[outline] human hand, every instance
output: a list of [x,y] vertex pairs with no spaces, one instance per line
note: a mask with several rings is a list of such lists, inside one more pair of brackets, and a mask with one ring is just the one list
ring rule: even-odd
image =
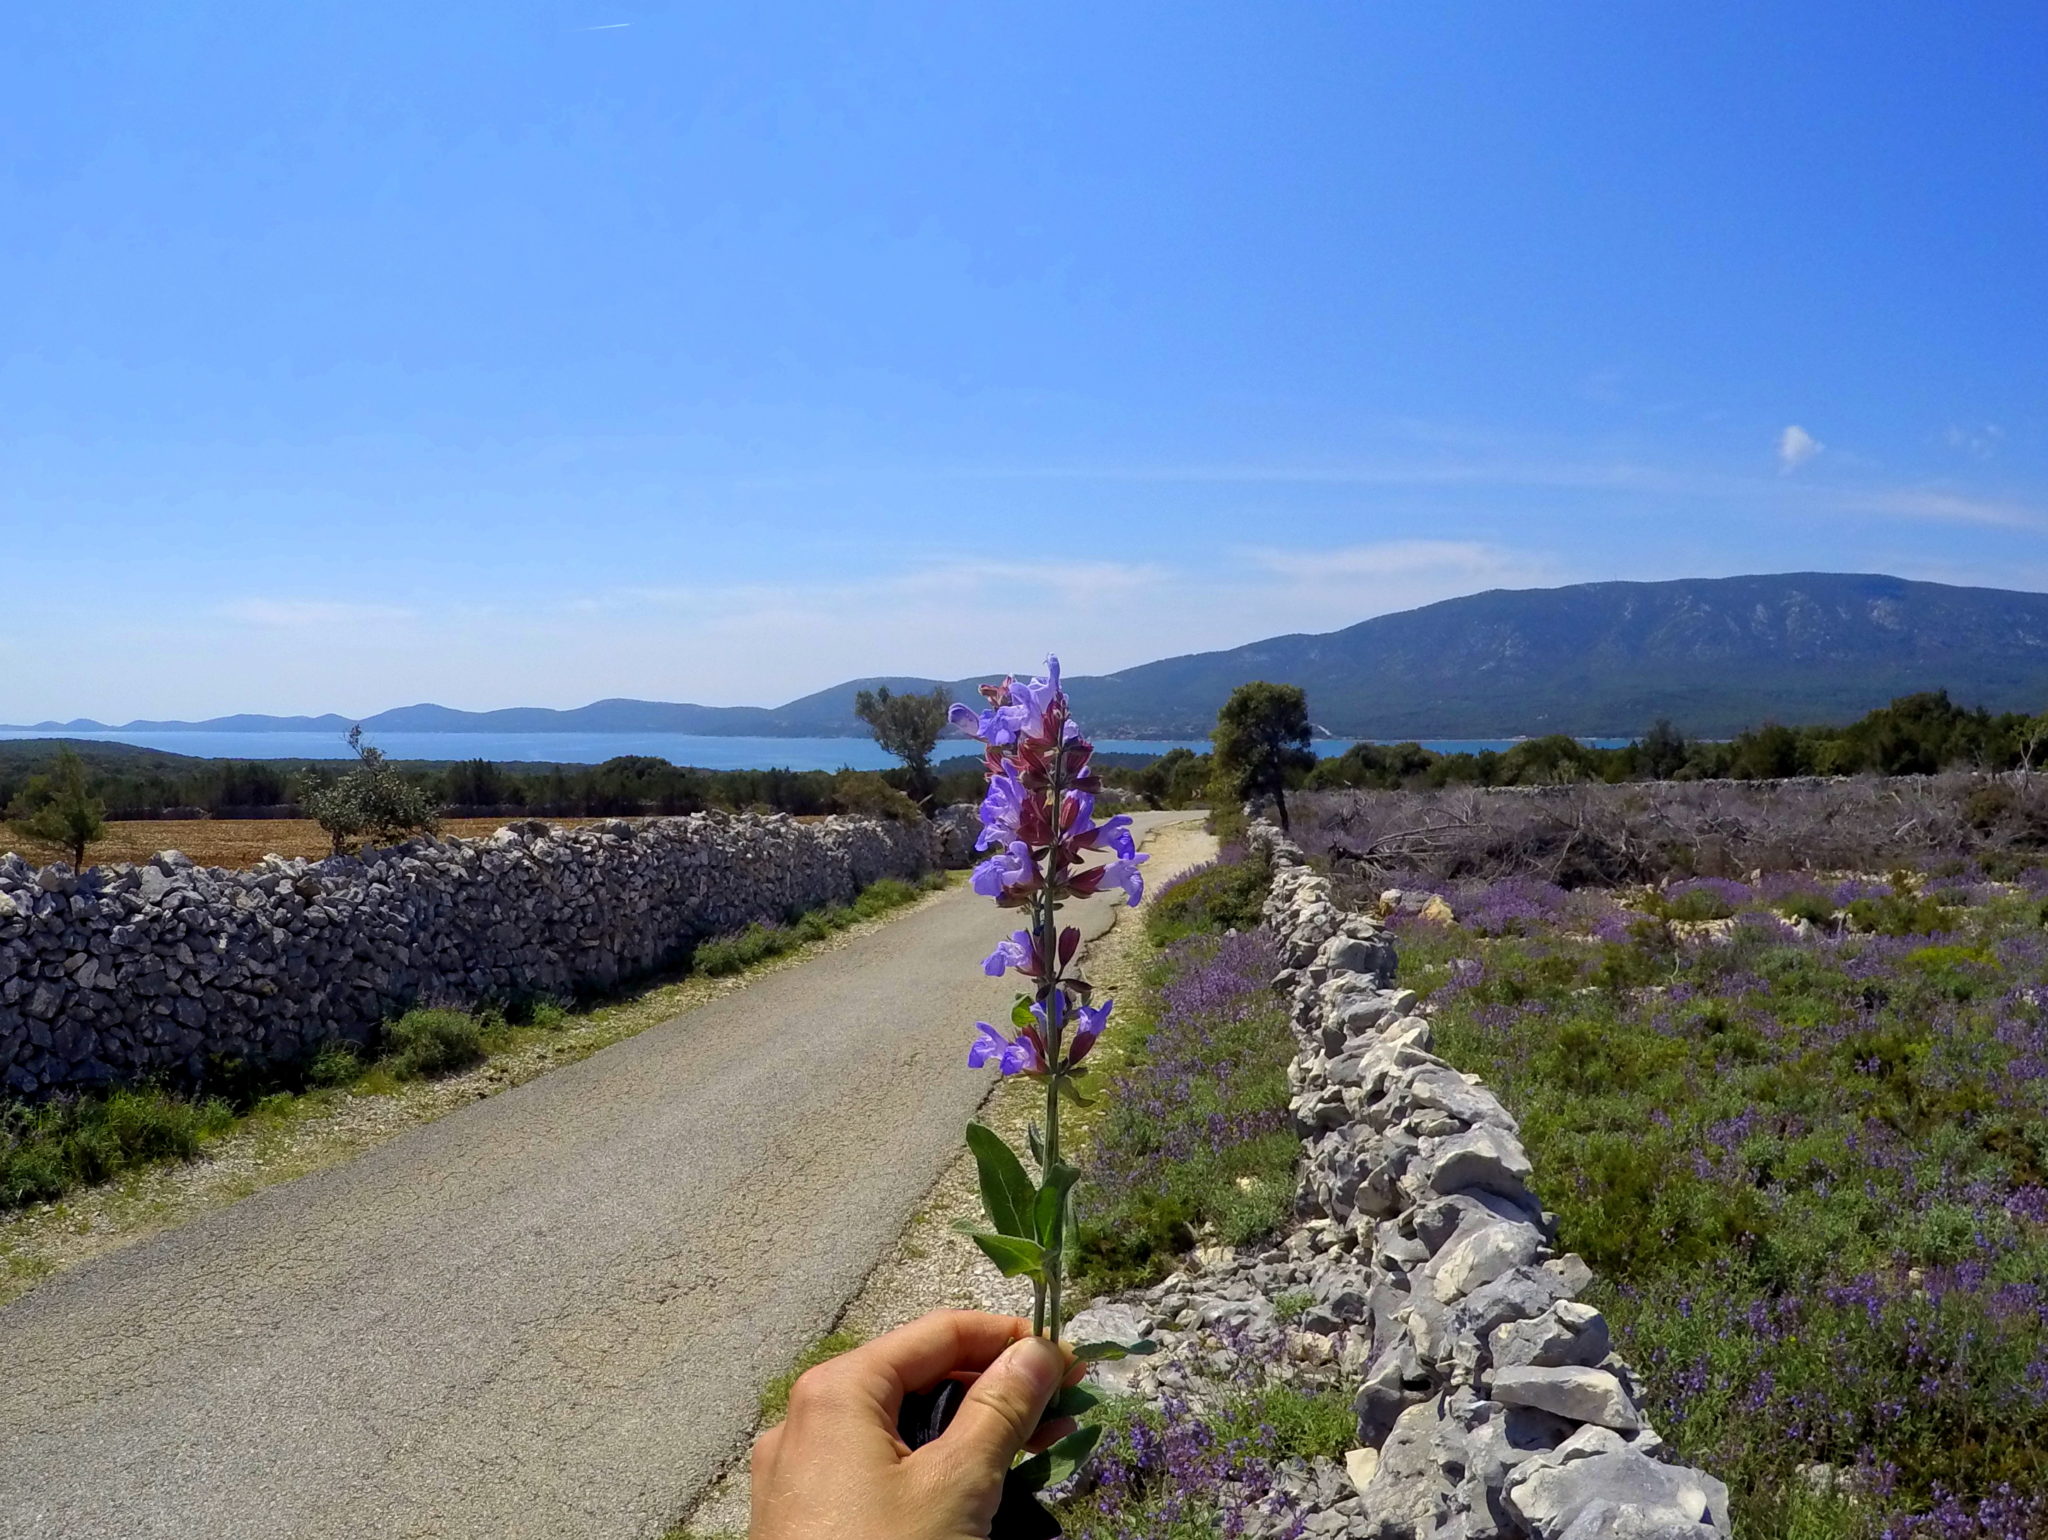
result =
[[[757,1441],[752,1460],[752,1506],[749,1540],[986,1540],[1008,1469],[1021,1449],[1045,1447],[1074,1428],[1070,1418],[1039,1425],[1045,1407],[1058,1388],[1085,1372],[1065,1349],[1035,1337],[1022,1319],[950,1310],[933,1313],[809,1371],[791,1389],[788,1418]],[[946,1378],[973,1376],[972,1384],[946,1433],[913,1453],[897,1435],[897,1415],[906,1392],[927,1390]]]

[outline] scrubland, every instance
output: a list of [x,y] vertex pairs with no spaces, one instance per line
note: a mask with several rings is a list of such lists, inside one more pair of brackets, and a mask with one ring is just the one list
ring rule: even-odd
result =
[[1622,1351],[1643,1370],[1651,1413],[1682,1458],[1714,1471],[1745,1496],[1736,1512],[1741,1536],[2013,1538],[2048,1535],[2048,859],[2038,782],[1962,776],[1913,781],[1565,789],[1556,793],[1308,798],[1296,814],[1301,837],[1362,893],[1385,886],[1444,895],[1453,921],[1397,913],[1404,978],[1436,1011],[1439,1052],[1488,1082],[1517,1116],[1565,1248],[1591,1261]]

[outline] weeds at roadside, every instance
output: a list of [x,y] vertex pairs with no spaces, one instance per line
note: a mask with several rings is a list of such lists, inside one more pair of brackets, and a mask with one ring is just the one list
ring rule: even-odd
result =
[[948,885],[947,875],[934,871],[913,883],[891,878],[881,879],[862,891],[850,904],[828,906],[807,912],[786,925],[755,924],[734,935],[701,942],[692,955],[691,971],[708,976],[726,976],[820,940],[911,902],[925,892],[936,891]]
[[769,1382],[762,1390],[759,1403],[759,1419],[763,1427],[779,1424],[787,1416],[789,1397],[797,1379],[810,1369],[862,1345],[866,1339],[859,1333],[842,1329],[832,1331],[800,1352],[791,1368]]

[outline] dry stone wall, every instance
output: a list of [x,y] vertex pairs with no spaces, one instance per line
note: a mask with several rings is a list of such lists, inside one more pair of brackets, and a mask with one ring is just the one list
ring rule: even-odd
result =
[[144,865],[71,870],[0,857],[0,1094],[31,1098],[145,1076],[192,1082],[223,1058],[265,1066],[302,1059],[330,1040],[366,1042],[383,1022],[418,1003],[466,1004],[525,995],[571,996],[680,960],[698,940],[850,897],[877,878],[914,876],[937,864],[936,838],[927,824],[840,817],[817,821],[707,813],[641,822],[613,821],[566,832],[541,823],[515,824],[484,840],[422,840],[317,863],[273,857],[250,872],[202,868],[173,850]]
[[1530,1191],[1531,1168],[1514,1119],[1486,1087],[1431,1052],[1431,1023],[1413,993],[1394,984],[1394,950],[1376,920],[1337,908],[1328,882],[1268,825],[1253,830],[1273,854],[1276,873],[1264,917],[1288,963],[1275,985],[1291,993],[1298,1051],[1291,1067],[1292,1112],[1304,1145],[1296,1229],[1263,1251],[1198,1250],[1190,1266],[1144,1294],[1098,1305],[1075,1322],[1075,1338],[1152,1332],[1163,1351],[1094,1370],[1112,1389],[1196,1405],[1259,1373],[1352,1396],[1359,1445],[1342,1461],[1299,1462],[1284,1471],[1248,1533],[1379,1540],[1727,1540],[1729,1491],[1715,1477],[1674,1463],[1640,1407],[1635,1371],[1615,1353],[1601,1312],[1577,1300],[1593,1276],[1580,1257],[1554,1253],[1554,1222]]

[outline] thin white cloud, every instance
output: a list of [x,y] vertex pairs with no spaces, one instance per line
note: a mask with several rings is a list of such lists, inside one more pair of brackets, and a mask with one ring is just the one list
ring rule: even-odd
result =
[[409,622],[415,618],[415,612],[398,606],[323,599],[286,599],[251,597],[229,601],[218,608],[220,618],[250,626],[292,630]]
[[623,23],[602,24],[583,27],[575,29],[580,32],[592,32],[606,30],[618,30],[631,27],[632,23],[627,22]]
[[1807,430],[1796,424],[1785,427],[1779,436],[1777,453],[1782,473],[1791,473],[1812,460],[1824,451],[1825,446]]
[[1980,459],[1987,459],[1995,455],[2004,437],[2004,429],[1996,424],[1984,424],[1973,428],[1953,424],[1945,431],[1944,440],[1949,447]]
[[1331,550],[1253,549],[1248,555],[1264,570],[1299,583],[1319,584],[1383,580],[1427,580],[1437,584],[1463,584],[1468,590],[1543,580],[1556,569],[1550,558],[1483,542],[1408,539],[1354,545]]
[[1974,497],[1939,489],[1907,488],[1830,494],[1829,505],[1846,512],[1871,513],[1911,520],[1969,524],[1995,528],[2024,529],[2048,529],[2048,512],[2015,502]]

